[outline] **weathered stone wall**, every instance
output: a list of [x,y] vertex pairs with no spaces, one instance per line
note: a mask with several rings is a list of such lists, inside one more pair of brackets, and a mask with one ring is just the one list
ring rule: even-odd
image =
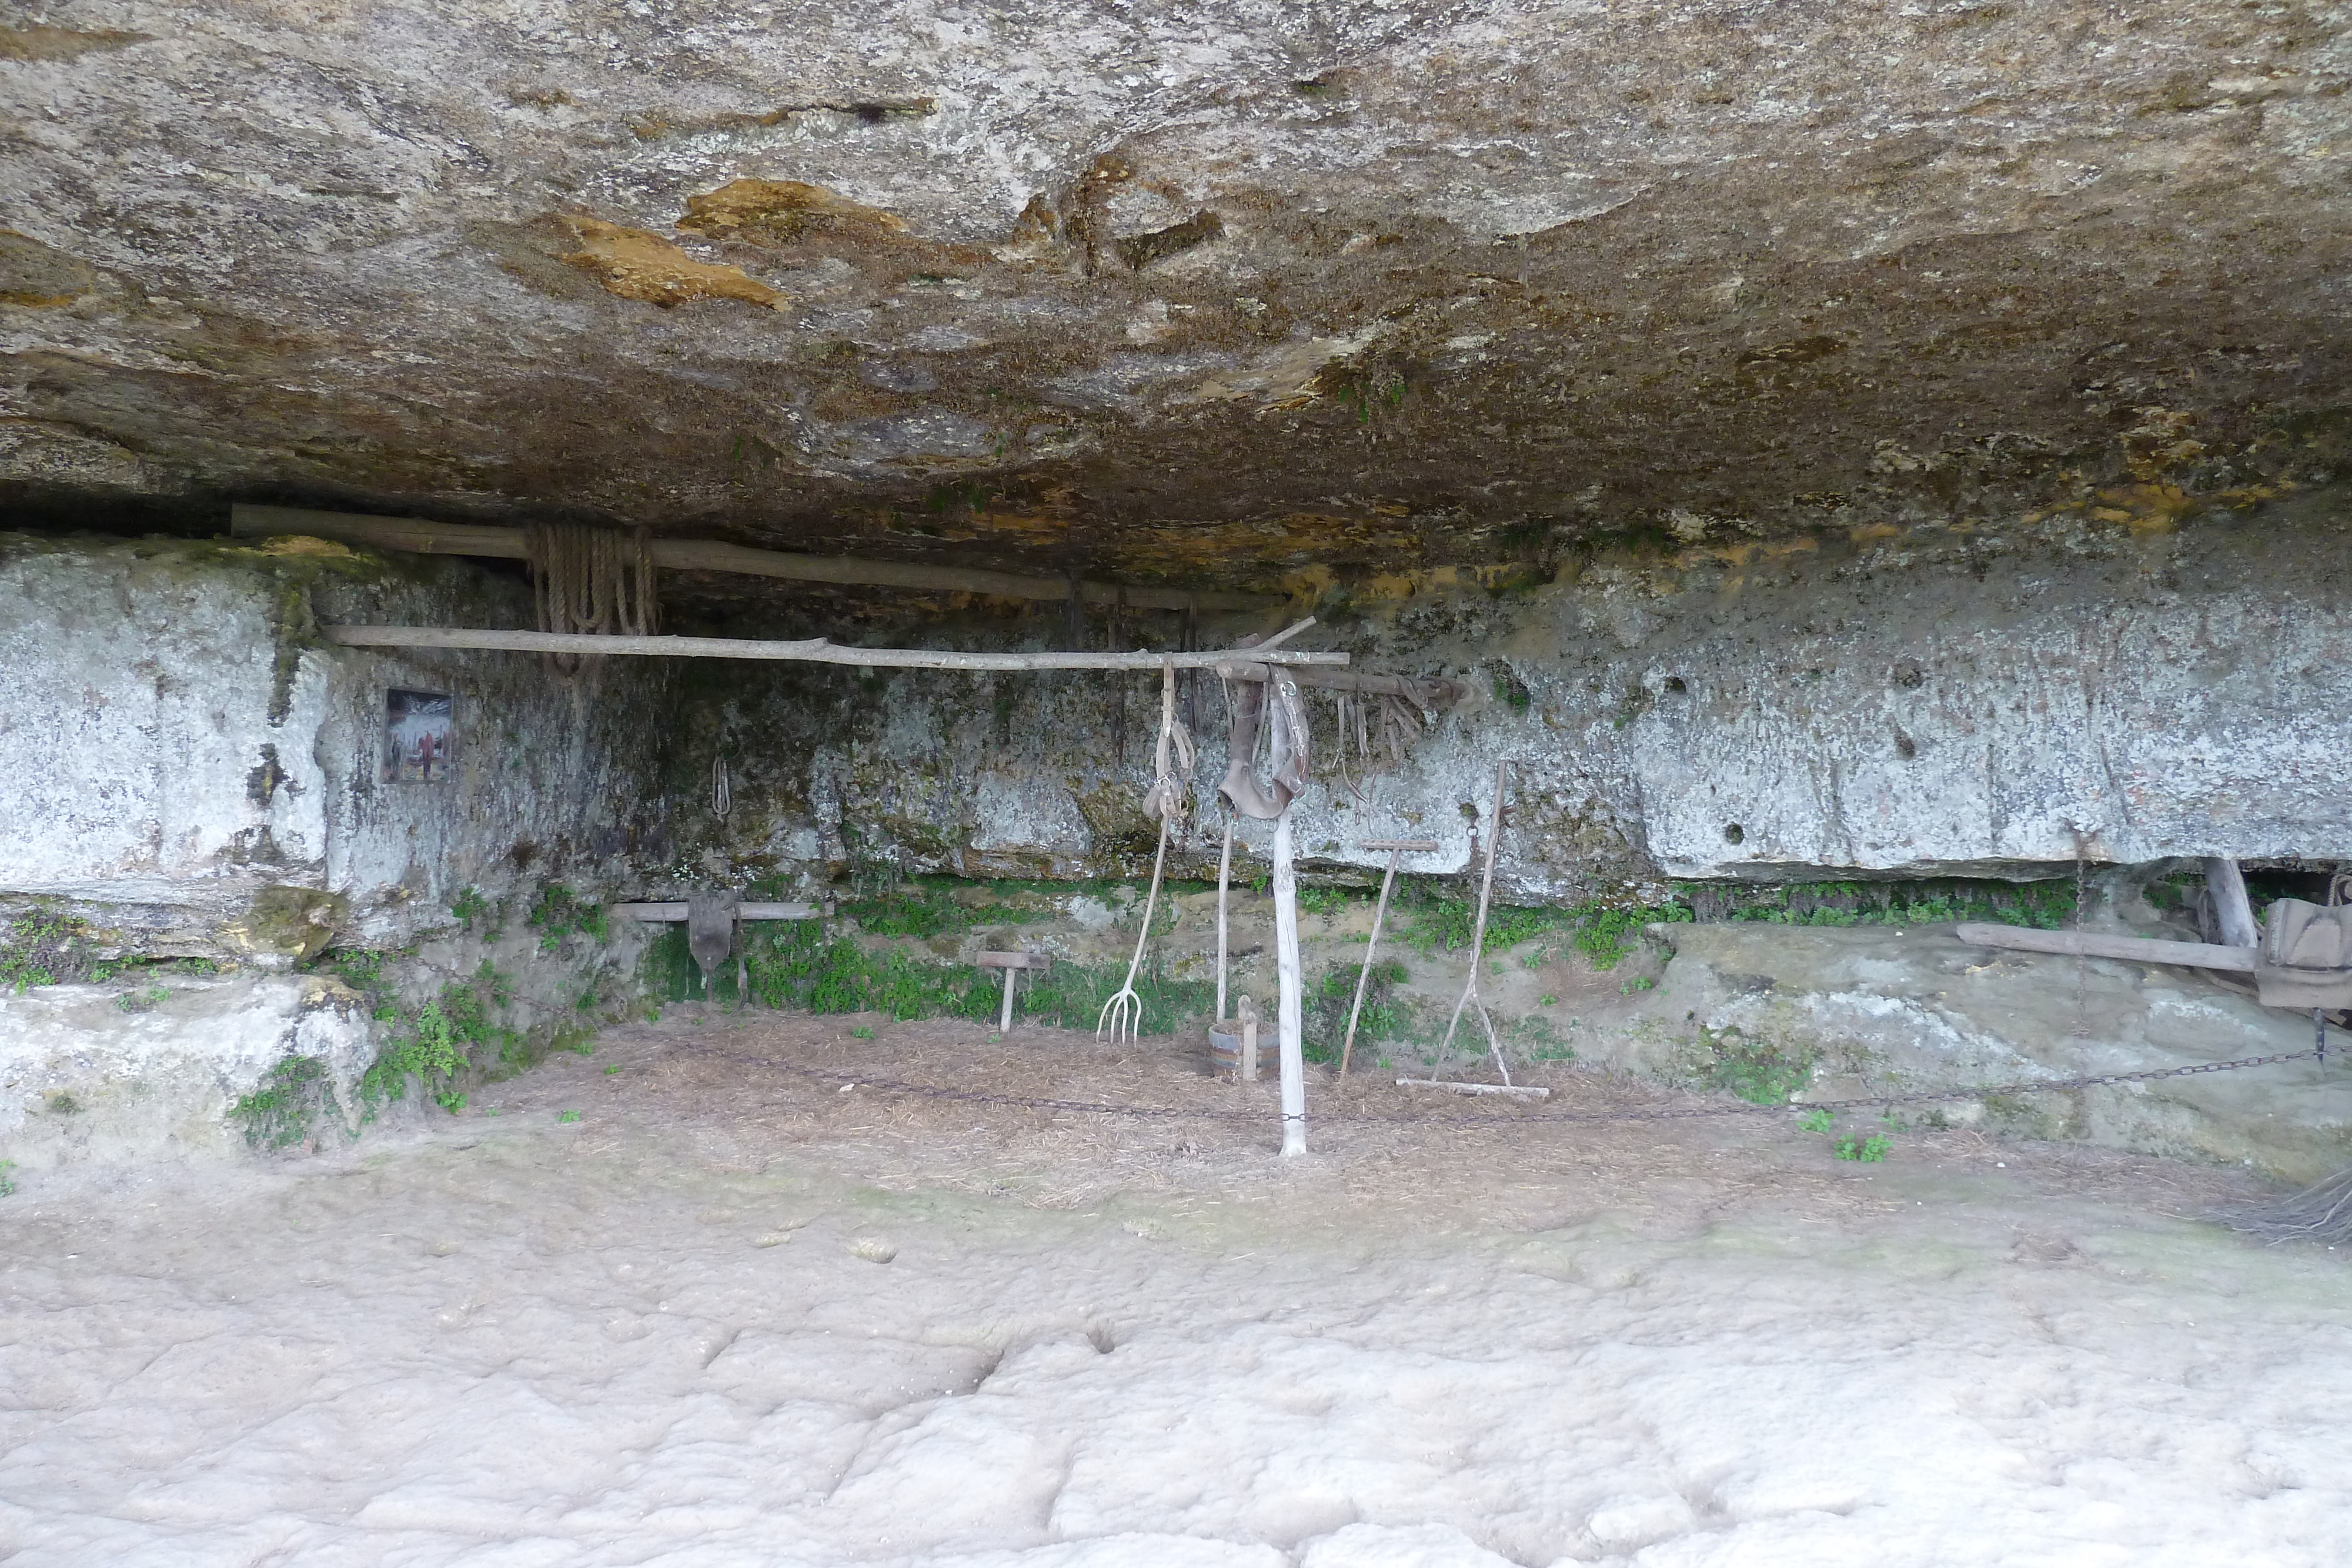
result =
[[[1500,761],[1512,763],[1515,814],[1502,847],[1501,886],[1523,903],[1636,894],[1668,878],[2048,873],[2053,862],[2144,862],[2178,855],[2333,859],[2352,852],[2352,810],[2339,762],[2352,736],[2352,505],[2339,489],[2172,533],[2052,517],[1990,537],[1958,527],[1571,560],[1542,585],[1494,592],[1465,580],[1367,585],[1318,606],[1361,667],[1467,678],[1478,705],[1442,717],[1360,802],[1328,771],[1298,808],[1301,849],[1325,872],[1361,874],[1380,862],[1356,846],[1366,838],[1430,837],[1444,846],[1408,869],[1452,873],[1466,866]],[[675,731],[670,780],[695,874],[835,874],[859,865],[991,875],[1130,875],[1148,868],[1153,831],[1140,810],[1159,710],[1156,676],[871,674],[776,666],[701,674],[690,687],[693,719]],[[1223,770],[1223,701],[1212,680],[1202,689],[1202,804]],[[714,750],[729,758],[735,808],[723,823],[704,807]],[[1216,851],[1213,810],[1179,846],[1179,867],[1199,875]],[[975,645],[1024,640],[976,623],[957,633]],[[1328,759],[1331,705],[1312,697]],[[1034,622],[1024,645],[1054,645]]]
[[[480,1015],[466,1048],[475,1069],[505,1071],[629,1004],[643,934],[625,926],[605,936],[530,925],[533,898],[559,880],[594,898],[631,883],[631,853],[666,853],[661,801],[649,792],[667,671],[651,661],[594,664],[563,676],[533,657],[489,653],[373,654],[326,646],[316,635],[320,620],[515,625],[529,618],[522,584],[466,562],[385,559],[306,539],[257,549],[174,540],[106,541],[0,536],[0,956],[26,986],[0,997],[0,1156],[25,1165],[205,1156],[244,1146],[229,1108],[269,1086],[281,1061],[306,1057],[319,1118],[357,1132],[359,1076],[461,986]],[[387,687],[451,694],[458,727],[454,775],[445,782],[387,782],[383,761]],[[379,969],[365,998],[327,976],[263,974],[331,945],[408,950]],[[44,957],[23,951],[26,914],[38,921],[76,920],[89,946],[59,986],[37,983]],[[200,956],[229,966],[210,977],[137,967],[137,959]],[[468,888],[467,919],[451,905]]]
[[[50,895],[121,935],[126,951],[281,957],[328,938],[381,946],[446,922],[449,897],[469,884],[493,896],[562,876],[593,883],[622,880],[631,848],[661,848],[658,812],[645,789],[666,672],[651,661],[592,667],[562,678],[531,657],[476,653],[373,654],[323,646],[315,632],[322,618],[511,625],[528,618],[522,584],[460,562],[389,561],[306,539],[254,549],[182,541],[66,541],[0,535],[0,798],[9,805],[0,895]],[[386,782],[382,761],[387,687],[451,693],[459,730],[454,778],[446,782]],[[331,895],[304,901],[271,888]]]
[[358,996],[321,976],[262,974],[248,969],[217,978],[176,977],[149,994],[127,993],[121,985],[70,984],[0,993],[0,1157],[29,1171],[68,1165],[195,1159],[234,1154],[246,1145],[230,1109],[289,1056],[314,1059],[341,1103],[357,1108],[355,1085],[376,1054],[373,1032]]

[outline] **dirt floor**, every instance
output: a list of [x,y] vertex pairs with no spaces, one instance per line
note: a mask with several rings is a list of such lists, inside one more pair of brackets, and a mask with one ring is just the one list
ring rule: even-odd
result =
[[[478,1095],[464,1113],[305,1158],[128,1177],[45,1176],[0,1207],[0,1555],[45,1564],[957,1564],[961,1568],[1449,1568],[1504,1564],[2334,1564],[2352,1560],[2352,1279],[2339,1252],[2250,1246],[2204,1218],[2265,1195],[2243,1172],[1959,1133],[1899,1132],[1884,1164],[1843,1162],[1785,1115],[1590,1124],[1536,1122],[1514,1106],[1315,1078],[1307,1158],[1278,1160],[1274,1084],[1218,1084],[1189,1040],[1107,1049],[1082,1033],[679,1009]],[[1713,1103],[1554,1066],[1551,1110],[1673,1109]],[[990,1095],[1172,1108],[1171,1117],[1112,1118],[878,1090],[887,1078]]]

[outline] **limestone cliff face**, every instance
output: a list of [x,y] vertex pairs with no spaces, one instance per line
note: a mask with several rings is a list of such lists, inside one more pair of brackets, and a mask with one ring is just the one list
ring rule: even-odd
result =
[[[1508,896],[1531,903],[1654,890],[1665,878],[1802,879],[1853,874],[2050,874],[2051,865],[2210,854],[2334,859],[2352,851],[2352,821],[2339,766],[2352,651],[2352,510],[2332,491],[2232,524],[2146,535],[2063,517],[2002,537],[1947,528],[1592,559],[1503,593],[1463,583],[1322,604],[1362,666],[1467,680],[1482,699],[1422,732],[1400,768],[1339,765],[1329,699],[1310,697],[1324,750],[1317,782],[1296,810],[1301,851],[1329,872],[1381,864],[1363,839],[1431,838],[1444,846],[1408,870],[1464,869],[1506,760],[1514,782],[1500,874]],[[678,840],[703,867],[831,875],[860,864],[990,875],[1105,875],[1148,872],[1155,829],[1141,811],[1159,710],[1155,678],[1096,675],[980,677],[713,666],[688,680],[669,772]],[[1187,875],[1214,867],[1225,707],[1213,680],[1199,695],[1201,824],[1177,846]],[[703,804],[715,756],[732,769],[733,812],[722,822]]]
[[[0,534],[0,800],[6,803],[0,913],[36,898],[63,901],[131,953],[285,959],[325,944],[391,946],[450,922],[450,899],[467,885],[492,898],[563,878],[593,886],[629,880],[634,858],[662,858],[661,804],[646,785],[660,755],[648,735],[664,705],[665,673],[650,661],[555,677],[538,658],[444,653],[394,658],[325,647],[317,637],[318,617],[510,623],[529,612],[521,586],[462,563],[383,559],[304,538],[253,549],[178,541],[58,541]],[[389,694],[397,690],[445,695],[454,705],[455,742],[433,778],[394,778],[385,766]]]
[[2053,508],[2157,528],[2261,499],[2343,468],[2352,129],[2345,5],[1855,5],[1350,4],[1272,10],[1238,0],[979,8],[947,4],[364,5],[66,0],[0,26],[0,494],[53,512],[100,499],[336,498],[448,516],[586,515],[774,544],[1234,582],[1522,558],[1546,566],[1561,541],[1635,527],[1684,541],[1782,538],[1868,524],[1948,520],[1998,532]]

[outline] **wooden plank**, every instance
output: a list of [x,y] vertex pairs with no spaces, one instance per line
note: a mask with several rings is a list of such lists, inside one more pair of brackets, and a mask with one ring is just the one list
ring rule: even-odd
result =
[[1546,1100],[1551,1092],[1549,1088],[1506,1084],[1492,1084],[1437,1080],[1400,1078],[1395,1081],[1397,1087],[1434,1089],[1472,1095],[1496,1095],[1533,1100]]
[[983,951],[977,957],[977,964],[981,967],[1037,970],[1042,971],[1050,969],[1054,961],[1050,956],[1011,952]]
[[2213,904],[2222,944],[2232,946],[2258,947],[2261,937],[2242,871],[2235,859],[2214,857],[2205,861],[2205,881]]
[[1442,847],[1438,841],[1423,840],[1408,841],[1360,841],[1359,849],[1370,852],[1433,852]]
[[[681,922],[687,918],[688,904],[681,902],[646,902],[617,904],[606,906],[607,913],[614,916],[647,922]],[[788,921],[817,918],[817,907],[805,903],[745,902],[739,906],[739,919],[745,921]]]
[[[1031,600],[1066,601],[1071,598],[1072,580],[964,568],[770,551],[709,540],[654,539],[647,541],[655,566],[667,570],[696,570],[848,585],[964,592]],[[305,535],[403,552],[528,559],[525,532],[520,528],[236,503],[231,509],[231,533],[241,538]],[[1083,581],[1077,587],[1085,602],[1120,603],[1138,608],[1238,612],[1265,611],[1286,601],[1279,595]]]
[[[460,628],[332,625],[320,628],[323,638],[341,646],[504,651],[569,653],[698,657],[820,663],[855,666],[1006,672],[1045,670],[1146,670],[1211,667],[1233,656],[1230,650],[1192,653],[1118,653],[1047,652],[1023,653],[847,647],[822,639],[785,642],[720,638],[605,635]],[[1289,674],[1293,665],[1343,665],[1348,653],[1281,650],[1266,656]]]
[[1956,927],[1956,936],[1962,942],[1983,946],[2059,955],[2104,957],[2250,973],[2255,968],[2255,948],[2065,931],[2049,931],[1990,924],[1964,923]]

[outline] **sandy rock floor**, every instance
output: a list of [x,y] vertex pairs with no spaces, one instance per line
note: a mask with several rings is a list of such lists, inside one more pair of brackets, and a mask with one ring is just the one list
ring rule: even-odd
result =
[[[2252,1247],[2193,1217],[2256,1196],[2238,1173],[1957,1134],[1901,1134],[1886,1165],[1846,1165],[1780,1119],[1467,1126],[1317,1124],[1307,1160],[1275,1160],[1272,1086],[1215,1085],[1174,1041],[1117,1051],[1058,1032],[679,1010],[479,1096],[465,1114],[306,1160],[136,1177],[46,1176],[0,1205],[0,1555],[43,1565],[1022,1564],[1024,1568],[1466,1568],[1473,1564],[2336,1564],[2352,1559],[2352,1257]],[[1117,1121],[840,1088],[883,1074],[1000,1092],[1252,1113],[1253,1120]],[[1463,1114],[1494,1106],[1359,1082],[1313,1091],[1311,1113]],[[1555,1069],[1562,1107],[1697,1103]],[[761,1055],[825,1070],[800,1077],[742,1062]]]

